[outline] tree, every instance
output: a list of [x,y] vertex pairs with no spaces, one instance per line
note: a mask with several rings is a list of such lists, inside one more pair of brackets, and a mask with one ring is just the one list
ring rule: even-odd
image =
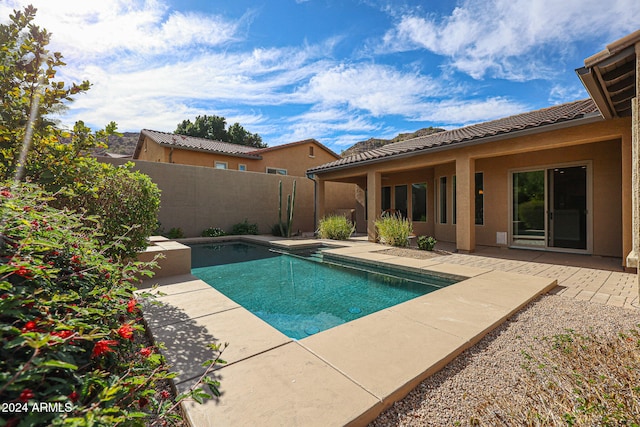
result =
[[228,137],[226,129],[226,120],[224,117],[216,116],[205,116],[197,116],[193,123],[189,120],[185,120],[179,124],[175,132],[173,133],[221,141],[226,141]]
[[55,80],[57,69],[65,65],[60,52],[49,52],[50,32],[33,24],[37,10],[30,5],[20,11],[14,11],[8,23],[0,25],[0,183],[16,180],[26,180],[37,184],[54,197],[48,203],[59,209],[68,208],[90,215],[98,215],[98,225],[93,219],[89,221],[93,229],[102,236],[97,239],[106,244],[127,232],[126,242],[114,249],[119,253],[113,255],[130,256],[146,246],[146,240],[155,227],[159,202],[159,190],[148,178],[125,168],[119,168],[99,162],[88,154],[95,148],[106,148],[107,137],[116,133],[117,126],[113,121],[102,130],[94,132],[81,121],[76,122],[71,132],[61,131],[48,116],[52,113],[59,112],[65,103],[73,100],[72,96],[90,89],[89,81],[68,86],[62,81]]
[[[63,108],[63,102],[72,100],[72,95],[87,91],[91,84],[87,81],[66,87],[63,81],[55,81],[56,67],[65,65],[59,52],[51,52],[45,48],[49,44],[50,34],[32,23],[37,9],[28,5],[23,11],[14,11],[9,23],[0,25],[0,177],[5,179],[13,175],[18,165],[19,155],[28,125],[32,126],[34,146],[42,141],[54,141],[60,137],[60,131],[56,130],[47,115]],[[32,122],[28,122],[35,98],[39,99]]]
[[265,148],[268,146],[263,143],[260,135],[250,133],[237,122],[226,129],[226,118],[218,116],[197,116],[193,123],[189,120],[185,120],[178,125],[174,133],[179,134],[215,140],[259,148]]

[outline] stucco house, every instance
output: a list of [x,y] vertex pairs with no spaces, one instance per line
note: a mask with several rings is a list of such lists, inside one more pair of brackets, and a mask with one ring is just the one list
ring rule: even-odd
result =
[[392,209],[411,219],[416,234],[432,235],[439,241],[454,242],[459,251],[471,252],[479,245],[521,248],[621,257],[626,267],[635,267],[635,255],[638,251],[638,156],[637,152],[639,127],[638,99],[640,56],[640,30],[609,45],[606,50],[587,59],[577,73],[589,92],[590,98],[400,142],[310,168],[306,173],[317,180],[318,215],[322,217],[326,182],[344,182],[356,184],[359,192],[357,216],[372,241],[376,239],[375,221],[384,210]]
[[143,129],[140,134],[133,158],[147,161],[211,167],[223,169],[258,172],[282,175],[305,176],[306,170],[319,165],[339,159],[341,157],[314,139],[309,139],[261,149],[218,141],[188,136]]

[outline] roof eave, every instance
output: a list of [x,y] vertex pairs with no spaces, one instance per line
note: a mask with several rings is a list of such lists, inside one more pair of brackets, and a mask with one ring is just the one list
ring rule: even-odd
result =
[[495,135],[487,137],[483,137],[451,144],[439,145],[431,148],[419,149],[398,154],[355,162],[322,169],[315,168],[307,170],[307,174],[313,174],[317,175],[357,167],[385,162],[398,159],[403,159],[435,152],[450,150],[508,139],[556,130],[603,121],[604,119],[599,113],[590,113],[580,118],[564,121],[542,126]]
[[595,103],[597,108],[605,119],[612,119],[615,113],[611,110],[610,105],[606,96],[603,92],[599,80],[591,68],[583,67],[575,70],[588,93]]
[[171,144],[160,142],[155,141],[158,145],[169,148],[186,150],[187,151],[204,152],[202,153],[216,154],[234,157],[246,158],[250,159],[261,160],[263,156],[253,154],[243,153],[232,153],[221,151],[211,150],[202,148],[192,147],[188,147]]

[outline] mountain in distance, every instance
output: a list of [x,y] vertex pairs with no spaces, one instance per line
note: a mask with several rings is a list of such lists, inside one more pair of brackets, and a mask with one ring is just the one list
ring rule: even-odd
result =
[[347,157],[378,148],[379,148],[385,145],[414,138],[428,135],[444,131],[446,129],[429,127],[427,128],[423,128],[411,133],[402,133],[391,139],[385,139],[371,138],[365,141],[358,142],[341,153],[341,157]]
[[140,133],[138,132],[122,132],[121,136],[113,135],[109,136],[107,144],[109,148],[97,150],[94,154],[99,155],[104,155],[106,152],[114,154],[133,155],[137,144]]

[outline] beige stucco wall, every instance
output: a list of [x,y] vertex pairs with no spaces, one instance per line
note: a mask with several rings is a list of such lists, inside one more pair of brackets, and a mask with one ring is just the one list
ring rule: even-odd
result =
[[[337,158],[316,144],[308,142],[292,145],[286,145],[281,148],[261,152],[262,160],[257,160],[252,166],[256,172],[265,172],[267,167],[279,168],[287,170],[288,175],[301,176],[306,176],[306,171],[311,168],[329,162],[335,161]],[[309,147],[313,147],[313,155],[310,155]]]
[[[187,238],[199,236],[203,230],[209,227],[219,227],[230,233],[233,224],[241,222],[246,218],[249,222],[258,224],[260,233],[267,234],[271,232],[271,227],[278,222],[278,185],[281,179],[283,183],[283,220],[286,213],[286,198],[292,191],[293,180],[297,182],[293,226],[296,231],[307,232],[314,231],[314,182],[306,177],[278,176],[269,174],[228,170],[219,170],[209,167],[202,167],[134,160],[135,169],[149,175],[162,191],[159,218],[161,225],[166,231],[174,227],[180,227]],[[355,207],[355,186],[348,184],[334,184],[329,205],[342,208]],[[127,161],[122,159],[99,158],[105,162],[119,165]]]
[[476,227],[476,242],[480,245],[496,246],[496,232],[510,232],[509,209],[510,193],[509,189],[510,169],[541,168],[567,163],[580,162],[591,163],[592,183],[592,211],[593,255],[622,257],[622,204],[621,181],[621,153],[619,140],[591,144],[510,156],[502,156],[490,159],[479,159],[476,163],[476,172],[484,172],[484,225]]
[[[591,164],[592,180],[592,193],[593,253],[597,255],[610,256],[622,256],[622,193],[611,189],[620,189],[622,184],[621,169],[621,150],[619,141],[604,142],[507,156],[479,159],[475,162],[475,172],[482,172],[484,184],[484,224],[475,226],[477,245],[499,246],[496,242],[496,232],[509,232],[509,223],[510,193],[509,189],[510,171],[514,169],[543,168],[555,165],[577,162],[587,162]],[[383,175],[382,185],[392,187],[392,207],[395,200],[394,193],[396,185],[408,185],[409,190],[408,205],[411,213],[411,199],[410,189],[412,183],[427,182],[428,193],[427,204],[427,223],[414,222],[414,233],[419,234],[432,235],[439,241],[456,242],[456,227],[453,223],[453,177],[456,173],[455,164],[450,162],[427,168],[401,173]],[[447,214],[446,223],[441,223],[439,216],[439,179],[446,176],[447,186]]]
[[145,136],[139,155],[139,159],[141,160],[153,162],[170,162],[166,156],[165,148],[156,143],[149,138]]
[[[292,176],[305,177],[307,169],[336,160],[336,157],[315,143],[309,142],[285,146],[271,150],[263,151],[260,155],[262,159],[241,157],[216,153],[196,151],[165,147],[158,144],[146,136],[138,157],[139,160],[208,167],[214,167],[216,162],[225,162],[228,170],[238,170],[241,164],[245,165],[247,171],[266,173],[267,167],[287,170],[287,174]],[[310,147],[313,147],[313,155],[310,154]]]
[[[322,180],[358,183],[362,189],[366,188],[368,174],[379,173],[381,177],[380,186],[391,186],[421,182],[428,182],[428,218],[426,223],[413,223],[416,234],[434,235],[437,240],[475,245],[496,245],[496,232],[506,232],[510,231],[509,216],[509,171],[513,169],[542,167],[579,161],[589,161],[592,165],[592,238],[593,242],[592,253],[596,255],[623,257],[631,247],[631,233],[622,232],[630,228],[631,220],[630,197],[631,193],[630,180],[622,174],[630,169],[626,163],[630,157],[630,144],[625,143],[630,137],[631,124],[629,118],[590,123],[486,143],[408,156],[404,158],[328,172],[319,175]],[[484,173],[484,225],[471,225],[472,233],[460,225],[461,205],[458,201],[458,225],[452,225],[452,177],[458,170],[468,168]],[[440,224],[437,220],[437,191],[438,179],[442,176],[447,176],[447,224]],[[464,242],[460,235],[472,236]],[[408,205],[411,212],[411,201],[409,196]],[[458,176],[458,192],[461,184]]]

